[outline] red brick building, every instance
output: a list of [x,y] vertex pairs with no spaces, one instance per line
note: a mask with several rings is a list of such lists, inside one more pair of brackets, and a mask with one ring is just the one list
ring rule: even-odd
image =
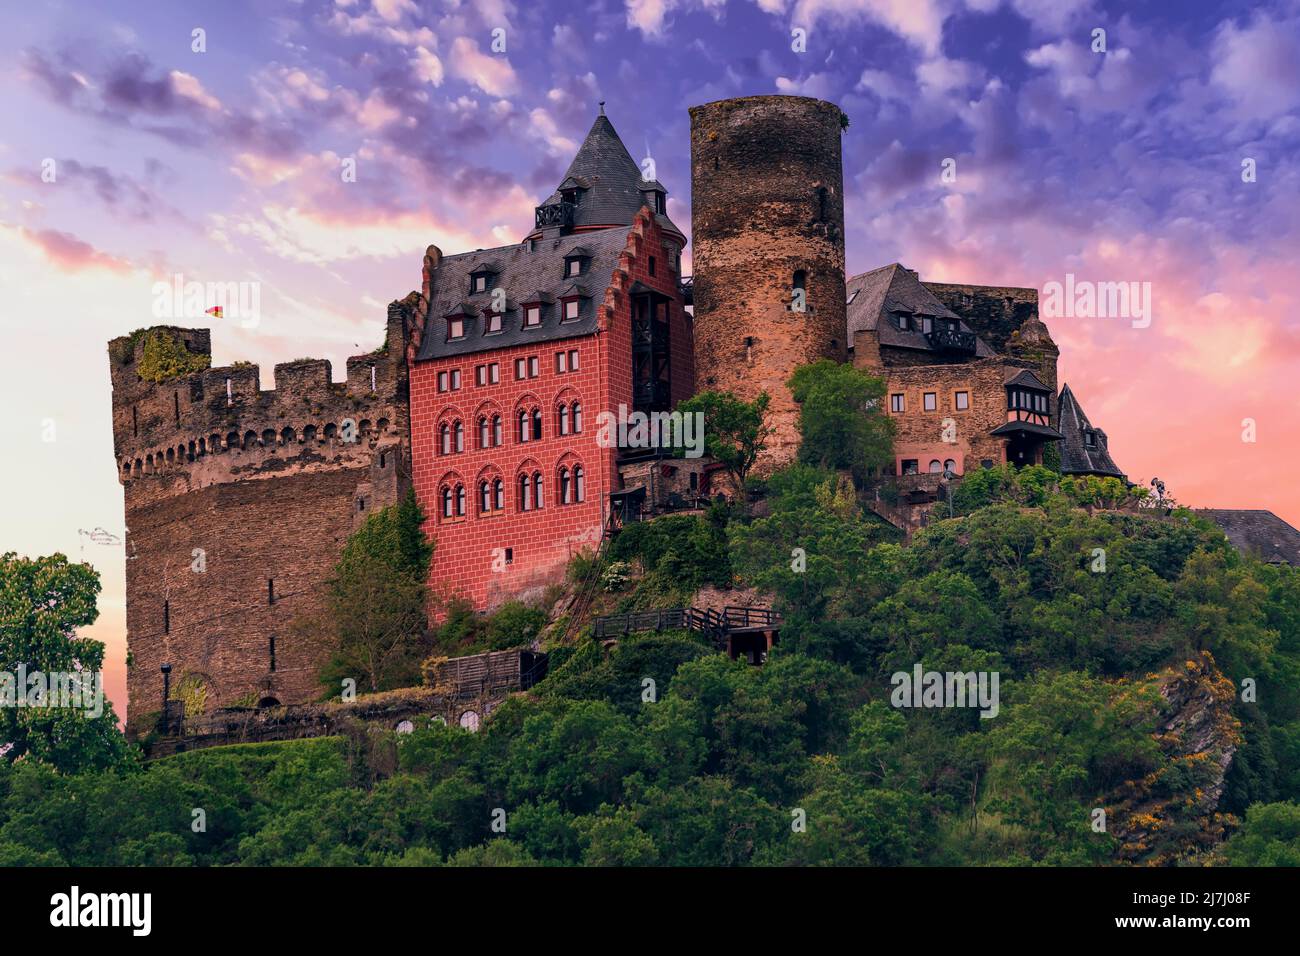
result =
[[601,440],[600,413],[667,411],[694,391],[692,330],[679,285],[680,253],[687,239],[666,215],[666,189],[657,181],[645,179],[602,110],[554,194],[536,209],[535,228],[519,244],[447,256],[431,246],[425,259],[423,297],[428,306],[422,335],[411,352],[410,395],[413,484],[428,517],[426,532],[436,545],[430,583],[441,593],[462,593],[483,609],[538,590],[559,579],[572,554],[600,543],[611,493],[622,488],[617,444]]

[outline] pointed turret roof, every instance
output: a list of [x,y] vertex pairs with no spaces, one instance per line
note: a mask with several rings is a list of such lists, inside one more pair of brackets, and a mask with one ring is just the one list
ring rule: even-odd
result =
[[[635,215],[646,202],[645,192],[649,190],[667,192],[658,180],[643,180],[641,168],[631,156],[605,112],[601,110],[553,194],[542,203],[542,207],[558,205],[563,199],[562,191],[577,189],[578,199],[572,224],[575,229],[588,229],[631,224]],[[657,213],[656,218],[665,229],[678,234],[685,242],[685,234],[663,213]]]
[[1093,427],[1067,383],[1063,387],[1058,400],[1059,430],[1064,436],[1059,443],[1062,474],[1089,474],[1126,479],[1109,454],[1105,432]]

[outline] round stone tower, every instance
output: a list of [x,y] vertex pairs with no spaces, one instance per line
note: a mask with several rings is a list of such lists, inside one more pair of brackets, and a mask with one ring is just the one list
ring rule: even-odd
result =
[[841,146],[843,112],[834,104],[812,98],[774,95],[723,100],[691,108],[694,340],[697,388],[731,392],[748,400],[767,390],[771,398],[767,420],[773,431],[758,470],[765,473],[793,459],[798,449],[797,410],[786,383],[796,367],[824,358],[846,360],[844,213]]

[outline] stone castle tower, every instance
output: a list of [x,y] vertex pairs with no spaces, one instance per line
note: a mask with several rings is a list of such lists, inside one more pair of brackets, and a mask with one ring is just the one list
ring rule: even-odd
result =
[[210,708],[245,703],[297,703],[317,699],[321,649],[294,636],[289,626],[298,613],[315,608],[343,542],[373,509],[395,503],[410,485],[407,352],[412,327],[424,308],[417,294],[389,306],[385,344],[373,353],[348,358],[346,382],[332,383],[330,362],[310,359],[275,365],[275,390],[259,390],[259,368],[247,363],[181,374],[157,383],[139,375],[147,343],[176,346],[193,356],[210,356],[210,330],[160,326],[109,342],[115,458],[124,490],[127,543],[128,731],[147,732],[162,707],[162,665],[171,665],[171,686]]
[[697,389],[730,391],[747,400],[766,390],[772,397],[767,420],[774,430],[759,470],[769,470],[793,459],[798,447],[797,408],[785,383],[795,367],[824,358],[846,360],[845,251],[841,142],[843,114],[837,105],[811,98],[792,96],[752,96],[719,101],[691,108],[692,226],[694,249],[694,344]]

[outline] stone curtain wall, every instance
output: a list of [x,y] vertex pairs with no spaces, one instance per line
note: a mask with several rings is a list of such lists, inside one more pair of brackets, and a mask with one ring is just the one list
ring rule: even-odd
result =
[[[793,459],[798,449],[797,408],[785,383],[796,367],[823,358],[844,362],[847,352],[844,259],[844,217],[841,148],[841,111],[833,104],[805,97],[757,96],[720,101],[691,108],[692,208],[696,387],[731,392],[750,400],[765,390],[772,396],[768,420],[774,431],[758,470],[767,471]],[[806,273],[807,312],[791,311],[795,271]]]

